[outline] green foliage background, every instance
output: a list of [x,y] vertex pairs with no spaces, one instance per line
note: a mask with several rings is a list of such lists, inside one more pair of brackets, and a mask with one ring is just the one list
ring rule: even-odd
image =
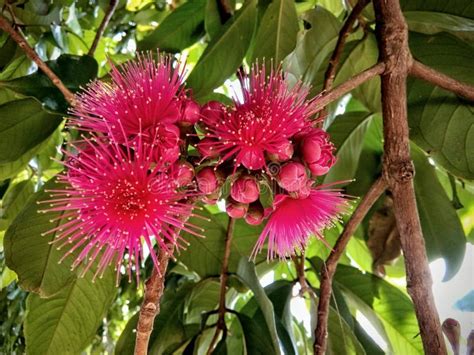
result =
[[[63,120],[68,106],[62,95],[5,33],[0,32],[0,320],[0,352],[37,354],[98,353],[132,354],[134,343],[134,329],[143,289],[124,278],[116,288],[112,271],[92,284],[90,274],[83,279],[69,269],[70,260],[57,264],[63,253],[48,243],[55,235],[40,235],[54,227],[49,221],[53,216],[38,213],[36,201],[44,199],[44,186],[62,167],[49,158],[61,158],[58,148],[66,141],[74,139],[77,132],[64,129]],[[138,50],[162,50],[187,58],[188,84],[199,102],[215,99],[228,102],[237,69],[259,60],[281,62],[290,80],[301,79],[312,86],[312,96],[318,93],[342,23],[350,8],[343,1],[321,0],[296,1],[292,0],[224,0],[232,12],[223,18],[217,0],[161,1],[121,0],[92,58],[87,54],[109,2],[92,0],[20,0],[0,3],[2,14],[14,22],[44,61],[54,70],[68,88],[75,92],[95,77],[107,77],[109,62],[120,63],[132,58]],[[429,260],[443,258],[446,264],[445,281],[455,276],[463,261],[466,243],[474,242],[474,107],[455,95],[412,78],[408,82],[409,119],[413,158],[416,168],[415,189]],[[383,197],[373,208],[349,244],[335,278],[329,323],[329,354],[379,354],[384,353],[355,316],[360,311],[388,344],[387,354],[422,354],[422,347],[413,306],[403,287],[403,256],[392,265],[385,265],[385,278],[373,275],[373,257],[368,246],[370,219],[382,210]],[[312,352],[312,334],[291,311],[290,302],[296,296],[297,275],[292,261],[267,263],[263,254],[252,264],[247,258],[261,230],[238,221],[232,246],[229,270],[231,274],[227,302],[235,312],[227,314],[228,335],[218,343],[216,354],[304,354]],[[223,252],[227,215],[212,207],[203,211],[211,221],[195,220],[206,229],[206,240],[186,235],[191,244],[168,269],[161,314],[157,317],[149,348],[152,354],[204,354],[213,336],[219,292],[218,278]],[[380,83],[376,77],[329,107],[328,130],[337,147],[338,162],[324,182],[356,179],[345,187],[350,195],[362,196],[380,173],[382,150]],[[474,85],[474,3],[470,0],[401,0],[410,31],[410,45],[414,58],[455,78]],[[363,13],[364,22],[349,37],[335,80],[336,85],[376,63],[378,56],[371,5]],[[318,273],[329,250],[313,239],[306,252],[306,275],[317,296],[319,284]],[[329,244],[334,243],[341,228],[340,224],[325,233]],[[259,280],[271,271],[273,281],[264,289]],[[315,303],[305,297],[306,312],[315,314]],[[460,301],[471,312],[474,294]],[[387,253],[393,251],[382,237],[382,250]],[[147,263],[141,278],[150,275],[151,263]]]

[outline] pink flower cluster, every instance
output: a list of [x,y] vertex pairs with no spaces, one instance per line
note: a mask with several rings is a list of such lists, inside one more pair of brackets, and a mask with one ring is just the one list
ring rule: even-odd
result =
[[[346,198],[339,190],[325,189],[315,183],[318,177],[327,173],[335,162],[334,147],[325,131],[314,126],[315,100],[307,100],[308,88],[299,83],[290,89],[281,72],[271,72],[268,76],[262,68],[254,67],[251,75],[241,77],[243,100],[235,100],[233,107],[227,107],[217,102],[210,102],[203,107],[199,124],[204,136],[196,146],[203,158],[214,164],[213,168],[208,166],[197,173],[200,191],[208,196],[208,203],[225,197],[227,214],[233,218],[244,218],[248,224],[257,225],[269,219],[254,249],[254,254],[262,249],[264,242],[268,239],[268,256],[284,258],[304,248],[310,234],[322,239],[322,230],[332,224],[347,208]],[[263,186],[273,197],[273,204],[265,207],[261,200]],[[230,180],[230,191],[225,191],[224,178],[226,174]]]
[[[60,212],[60,225],[48,232],[57,234],[56,242],[70,247],[66,255],[75,254],[74,267],[84,264],[84,273],[92,266],[95,259],[100,258],[96,275],[102,273],[108,265],[115,264],[118,278],[123,265],[131,278],[133,269],[137,276],[147,249],[156,267],[160,266],[154,245],[171,254],[175,248],[188,244],[178,234],[182,230],[198,236],[203,231],[188,221],[193,214],[193,204],[198,198],[209,205],[225,198],[227,215],[232,218],[244,218],[249,225],[258,225],[268,220],[253,252],[259,252],[268,239],[268,257],[287,257],[304,248],[310,234],[322,239],[322,230],[331,224],[348,206],[341,191],[317,186],[317,178],[327,173],[335,162],[334,149],[327,133],[316,127],[312,118],[316,112],[314,100],[307,100],[308,88],[300,84],[290,88],[279,71],[266,75],[265,70],[255,67],[250,75],[241,77],[243,99],[228,107],[215,101],[199,106],[183,88],[183,65],[170,57],[159,56],[155,61],[150,53],[122,66],[112,68],[110,81],[94,81],[77,98],[77,104],[72,110],[68,126],[82,132],[80,140],[72,143],[64,150],[66,171],[59,176],[60,187],[51,191],[50,207],[45,210]],[[187,148],[189,143],[197,148],[194,153]]]

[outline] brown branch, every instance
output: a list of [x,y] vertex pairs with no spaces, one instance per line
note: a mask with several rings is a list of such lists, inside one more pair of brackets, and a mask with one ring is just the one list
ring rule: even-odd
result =
[[332,282],[337,266],[338,262],[344,251],[351,237],[369,210],[385,190],[387,185],[381,176],[374,183],[368,191],[356,209],[347,223],[343,231],[327,259],[321,271],[320,296],[318,305],[317,320],[317,325],[315,331],[314,353],[320,355],[326,354],[327,345],[327,332],[329,312],[330,301],[332,290]]
[[137,355],[146,355],[148,351],[148,345],[150,336],[153,329],[154,318],[160,313],[160,301],[164,291],[165,276],[170,256],[166,251],[161,248],[158,254],[159,270],[154,267],[151,276],[147,281],[145,285],[145,290],[144,299],[139,314],[139,318],[136,330],[136,340],[134,354]]
[[107,10],[101,23],[98,28],[93,42],[88,52],[88,55],[93,56],[96,49],[100,40],[100,39],[105,31],[105,30],[113,15],[118,4],[118,0],[110,0],[110,2]]
[[357,20],[362,11],[368,4],[371,0],[359,0],[354,7],[348,17],[341,29],[339,33],[338,39],[334,50],[330,59],[328,67],[325,73],[325,78],[323,87],[323,91],[327,91],[331,88],[335,78],[336,70],[343,52],[343,48],[350,33],[352,32],[355,21]]
[[410,69],[409,74],[415,77],[426,81],[432,84],[440,87],[444,89],[452,92],[470,101],[474,101],[474,86],[461,82],[425,65],[418,61],[414,60]]
[[229,222],[225,239],[224,256],[222,262],[220,277],[220,294],[218,310],[218,320],[216,326],[216,330],[210,344],[208,349],[207,354],[212,354],[216,346],[221,332],[225,332],[226,330],[225,318],[226,310],[226,295],[228,275],[228,267],[231,249],[232,237],[234,232],[235,224],[235,219],[229,217]]
[[432,280],[427,257],[415,198],[413,182],[414,169],[410,155],[409,131],[407,116],[407,105],[406,80],[412,61],[408,45],[408,28],[401,10],[399,0],[374,0],[374,6],[376,18],[376,33],[381,61],[387,64],[386,70],[381,79],[383,123],[384,133],[384,151],[383,174],[388,186],[392,193],[394,204],[394,212],[401,239],[401,245],[404,254],[407,278],[407,290],[413,301],[425,354],[446,354],[446,348],[441,330],[441,326],[432,293]]
[[297,256],[298,255],[291,256],[294,263],[296,271],[299,284],[301,288],[299,293],[301,297],[304,297],[304,294],[307,293],[315,305],[317,303],[316,296],[313,290],[306,279],[305,274],[305,254],[302,250],[301,255]]
[[349,79],[335,88],[321,94],[317,99],[316,110],[322,109],[330,103],[336,100],[359,86],[374,77],[383,73],[385,69],[385,63],[377,63],[377,64],[354,76]]
[[75,99],[74,95],[62,82],[59,78],[46,64],[38,55],[21,34],[15,30],[6,18],[0,15],[0,29],[8,33],[11,37],[25,53],[31,60],[37,64],[39,69],[43,71],[57,88],[58,88],[72,107],[75,103]]

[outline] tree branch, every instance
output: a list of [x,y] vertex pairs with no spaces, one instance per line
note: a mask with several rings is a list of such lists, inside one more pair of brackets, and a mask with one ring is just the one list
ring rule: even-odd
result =
[[134,354],[137,355],[146,355],[148,351],[148,345],[150,336],[153,329],[154,318],[160,313],[160,301],[164,291],[165,276],[170,256],[166,251],[161,248],[158,255],[159,269],[153,268],[151,276],[147,281],[145,285],[145,290],[144,299],[139,314],[139,318],[136,330],[136,340]]
[[108,8],[102,21],[98,29],[93,42],[88,52],[88,55],[93,56],[96,49],[100,40],[100,39],[105,31],[105,30],[113,15],[118,4],[118,0],[110,0],[110,2]]
[[385,64],[381,62],[352,77],[345,82],[333,89],[321,94],[317,99],[316,110],[322,109],[330,103],[336,100],[359,86],[374,77],[383,73],[385,69]]
[[31,60],[37,64],[39,69],[43,71],[44,73],[62,93],[67,101],[72,107],[75,103],[75,97],[73,93],[65,86],[59,78],[41,59],[38,55],[21,34],[15,30],[9,22],[4,16],[0,15],[0,29],[8,33],[11,37],[25,53]]
[[344,251],[351,237],[369,210],[386,189],[386,184],[383,178],[379,177],[374,183],[368,191],[350,218],[325,263],[321,271],[320,297],[319,299],[317,317],[317,325],[315,331],[314,354],[323,355],[326,353],[327,343],[327,332],[329,312],[330,301],[332,289],[332,282],[337,266],[338,262]]
[[376,32],[380,56],[380,60],[387,64],[386,70],[381,79],[383,121],[384,125],[384,150],[383,175],[393,195],[395,217],[400,235],[402,249],[404,254],[407,277],[407,290],[413,301],[424,348],[425,354],[446,354],[446,349],[439,319],[431,289],[432,281],[416,204],[413,182],[414,169],[410,155],[409,132],[407,114],[406,80],[412,61],[408,45],[408,28],[400,7],[399,0],[374,0],[374,6],[376,18]]
[[208,349],[207,354],[212,354],[217,344],[219,337],[220,333],[226,331],[225,317],[226,311],[226,294],[228,275],[228,267],[230,255],[231,248],[231,244],[235,226],[235,219],[229,217],[229,221],[227,229],[227,233],[225,238],[225,242],[224,257],[222,262],[220,278],[220,294],[218,310],[218,320],[216,326],[216,330]]
[[299,283],[301,288],[299,293],[302,298],[306,292],[315,304],[317,304],[316,296],[313,290],[306,279],[305,274],[305,254],[302,250],[301,255],[297,256],[298,255],[291,256],[294,263]]
[[468,84],[461,82],[425,65],[418,61],[414,60],[410,69],[409,74],[415,77],[426,81],[432,84],[440,87],[444,89],[452,92],[470,101],[474,101],[474,87]]
[[338,66],[343,50],[346,41],[350,33],[352,32],[354,24],[360,14],[370,1],[371,0],[359,0],[354,7],[351,12],[341,29],[339,33],[338,39],[334,50],[330,59],[328,67],[325,73],[325,78],[323,87],[323,91],[327,91],[331,88],[335,78],[337,66]]

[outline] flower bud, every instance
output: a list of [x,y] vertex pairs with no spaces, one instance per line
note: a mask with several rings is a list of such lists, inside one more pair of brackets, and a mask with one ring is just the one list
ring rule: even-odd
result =
[[233,199],[238,202],[245,203],[251,203],[259,199],[260,190],[259,186],[255,178],[251,176],[241,176],[232,184],[230,194]]
[[211,138],[207,137],[206,137],[200,141],[197,145],[196,147],[199,152],[203,157],[208,158],[215,158],[219,156],[219,152],[216,148],[217,141]]
[[257,225],[261,224],[264,218],[264,211],[262,206],[258,203],[255,203],[250,205],[244,220],[249,224],[252,225]]
[[194,169],[192,165],[190,163],[186,162],[181,162],[177,164],[176,165],[174,173],[174,177],[176,186],[180,187],[189,185],[192,181],[194,176]]
[[249,206],[248,204],[240,203],[229,199],[226,204],[226,211],[229,217],[234,218],[234,219],[243,218],[247,213]]
[[324,131],[318,128],[314,128],[310,132],[303,135],[301,139],[300,150],[302,157],[313,175],[318,176],[326,174],[335,162],[335,158],[333,154],[334,148],[333,144],[329,140],[329,135]]
[[461,329],[460,323],[456,320],[451,318],[447,318],[443,323],[442,326],[442,330],[443,332],[446,336],[450,343],[454,353],[459,353],[459,345]]
[[225,106],[217,101],[210,101],[203,106],[200,113],[203,121],[206,125],[210,126],[214,126],[223,120],[225,113]]
[[279,174],[277,180],[279,185],[283,188],[289,192],[299,191],[305,187],[307,183],[308,179],[305,167],[301,163],[295,162],[290,162],[282,167]]
[[206,204],[210,205],[214,205],[218,202],[219,196],[219,192],[217,189],[216,191],[203,197],[202,196],[202,201]]
[[215,171],[213,167],[205,167],[196,174],[197,185],[199,190],[205,194],[210,194],[214,192],[218,189],[219,185],[219,181]]
[[198,122],[198,121],[200,117],[200,108],[199,104],[194,101],[190,99],[187,100],[182,103],[181,116],[179,121],[180,125],[185,126],[191,126]]
[[294,153],[294,148],[291,142],[287,141],[286,141],[277,146],[277,148],[272,152],[267,154],[269,159],[274,162],[283,162],[288,160],[291,159]]

